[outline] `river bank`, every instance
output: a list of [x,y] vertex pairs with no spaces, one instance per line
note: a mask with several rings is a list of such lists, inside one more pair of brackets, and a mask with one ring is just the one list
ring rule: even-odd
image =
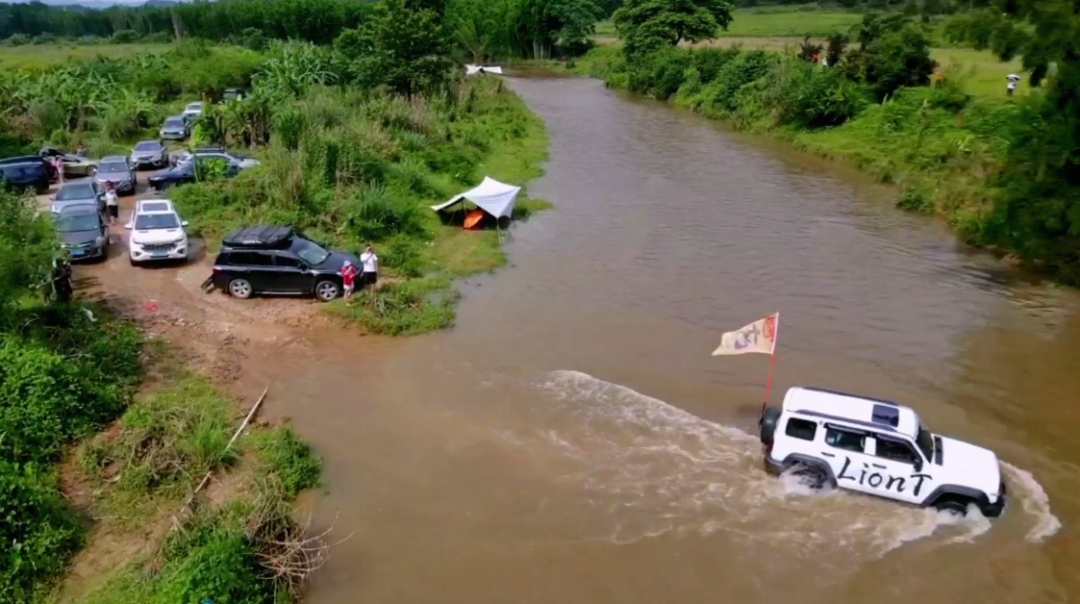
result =
[[[561,67],[569,71],[601,79],[610,87],[631,90],[725,122],[738,129],[765,134],[787,141],[802,150],[849,163],[884,183],[897,186],[896,205],[903,209],[940,218],[965,242],[1073,284],[1080,274],[1064,240],[1047,240],[1018,226],[1019,214],[1003,201],[1010,183],[1002,177],[1009,148],[1017,134],[1016,123],[1031,111],[1023,102],[966,94],[963,70],[945,67],[945,83],[932,87],[902,88],[879,103],[867,102],[856,90],[844,91],[811,72],[822,68],[798,61],[794,56],[762,50],[718,49],[674,50],[651,64],[630,68],[619,46],[595,47],[584,57]],[[796,97],[791,96],[799,86],[811,86]]]

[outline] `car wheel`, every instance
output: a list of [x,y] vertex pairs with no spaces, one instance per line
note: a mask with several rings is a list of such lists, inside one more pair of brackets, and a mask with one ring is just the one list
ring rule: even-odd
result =
[[317,283],[315,287],[315,295],[317,299],[323,302],[328,302],[336,298],[340,295],[340,287],[336,282],[329,280],[322,280]]
[[250,298],[253,292],[250,282],[244,279],[234,279],[229,282],[228,288],[229,294],[233,297],[240,299],[246,299]]
[[139,263],[129,256],[129,262],[131,266],[135,267],[139,266]]
[[789,464],[785,467],[785,472],[790,472],[791,475],[798,477],[801,483],[815,490],[830,490],[836,486],[834,481],[826,468],[815,462],[800,462]]
[[86,176],[91,177],[95,176],[97,172],[97,170],[96,166],[89,166],[86,171]]
[[967,515],[968,507],[971,502],[965,498],[951,496],[947,496],[935,502],[932,506],[938,510],[952,513],[963,517]]

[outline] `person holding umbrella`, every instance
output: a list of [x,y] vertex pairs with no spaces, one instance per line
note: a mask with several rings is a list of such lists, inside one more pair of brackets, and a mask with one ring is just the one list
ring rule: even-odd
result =
[[1016,74],[1009,74],[1006,79],[1007,79],[1007,95],[1010,97],[1014,96],[1015,91],[1018,83],[1021,78]]

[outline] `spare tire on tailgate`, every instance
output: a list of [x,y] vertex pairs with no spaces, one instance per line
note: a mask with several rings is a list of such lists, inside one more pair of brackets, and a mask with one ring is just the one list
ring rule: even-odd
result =
[[773,443],[774,435],[781,412],[779,408],[767,407],[763,412],[759,423],[760,429],[760,438],[763,444],[770,445]]

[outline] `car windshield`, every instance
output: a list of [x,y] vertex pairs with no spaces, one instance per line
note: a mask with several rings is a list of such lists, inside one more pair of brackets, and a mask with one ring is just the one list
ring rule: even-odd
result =
[[140,210],[143,212],[165,212],[169,211],[169,204],[166,202],[159,202],[145,201],[140,203]]
[[321,264],[329,257],[330,253],[315,243],[302,239],[296,239],[293,250],[296,254],[308,264],[313,266]]
[[933,435],[927,430],[924,427],[920,426],[917,434],[916,443],[927,460],[933,460],[934,452],[934,446]]
[[56,220],[56,227],[59,232],[71,232],[97,230],[100,228],[99,217],[93,213],[71,213],[69,214],[61,214]]
[[161,143],[154,141],[144,141],[136,144],[134,148],[135,151],[156,151],[161,149]]
[[136,218],[134,226],[136,230],[174,229],[179,227],[179,223],[175,214],[138,214]]
[[96,192],[91,184],[73,184],[63,186],[56,195],[55,201],[65,201],[79,199],[91,199],[96,197]]
[[184,121],[180,118],[170,118],[165,121],[164,125],[165,127],[184,128]]
[[195,102],[197,103],[192,103],[188,105],[187,105],[186,109],[189,111],[201,111],[202,107],[202,106],[201,102]]
[[129,171],[126,164],[122,162],[110,162],[108,163],[103,163],[99,166],[98,173],[107,173],[111,174],[116,173],[125,173]]

